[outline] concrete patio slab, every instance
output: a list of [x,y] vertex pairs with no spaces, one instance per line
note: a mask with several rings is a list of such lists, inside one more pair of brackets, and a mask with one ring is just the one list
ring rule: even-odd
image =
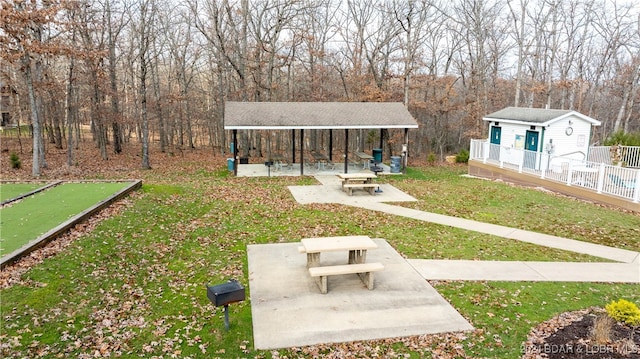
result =
[[297,202],[302,204],[321,203],[335,203],[365,206],[370,203],[418,201],[415,198],[403,192],[389,184],[380,184],[380,189],[382,192],[372,195],[368,192],[363,190],[354,190],[352,197],[342,190],[340,179],[334,175],[316,176],[316,179],[322,183],[322,185],[312,186],[289,186],[289,189]]
[[[374,239],[379,248],[367,252],[367,262],[380,262],[385,266],[384,270],[375,274],[375,288],[369,291],[356,275],[333,276],[328,279],[328,294],[320,294],[319,288],[306,269],[306,256],[297,251],[298,243],[251,245],[247,247],[254,342],[255,348],[260,350],[330,343],[357,341],[447,332],[473,330],[472,326],[393,249],[384,239]],[[347,253],[322,253],[321,264],[344,264],[347,260]]]

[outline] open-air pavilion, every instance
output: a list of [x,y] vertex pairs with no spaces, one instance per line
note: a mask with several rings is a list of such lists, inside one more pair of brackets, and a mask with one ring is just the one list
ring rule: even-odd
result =
[[[230,101],[225,104],[224,129],[232,131],[233,143],[237,144],[238,131],[249,130],[291,130],[290,144],[291,151],[289,155],[292,163],[296,163],[296,153],[300,164],[304,164],[304,130],[329,130],[328,160],[333,161],[333,130],[344,130],[345,143],[344,154],[344,173],[348,173],[349,143],[349,130],[358,129],[380,130],[389,129],[404,129],[404,140],[403,151],[406,152],[408,140],[408,129],[419,127],[416,121],[402,103],[378,102],[234,102]],[[237,175],[239,162],[238,151],[238,146],[233,147],[233,160],[234,174]],[[296,151],[296,130],[299,130],[298,149]],[[300,165],[300,175],[304,175],[304,166]],[[382,137],[380,135],[380,148],[383,148]]]

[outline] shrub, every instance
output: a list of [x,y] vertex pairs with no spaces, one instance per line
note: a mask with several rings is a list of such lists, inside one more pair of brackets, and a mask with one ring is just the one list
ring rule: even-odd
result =
[[610,342],[611,338],[611,332],[614,322],[614,321],[610,316],[606,315],[599,315],[595,317],[593,326],[591,329],[591,338],[598,344],[606,344]]
[[620,145],[627,146],[640,146],[640,132],[632,132],[626,133],[621,130],[611,134],[604,140],[603,144],[606,146]]
[[11,167],[14,169],[20,169],[21,167],[21,162],[18,155],[14,152],[13,151],[10,155],[10,159]]
[[626,324],[635,327],[640,325],[640,310],[635,303],[622,299],[618,301],[614,301],[609,304],[605,306],[606,311],[609,316],[615,320]]
[[432,152],[430,152],[427,157],[427,161],[429,165],[434,165],[437,159],[436,158],[436,154]]
[[469,159],[469,151],[465,149],[462,149],[456,156],[456,162],[459,163],[468,163]]

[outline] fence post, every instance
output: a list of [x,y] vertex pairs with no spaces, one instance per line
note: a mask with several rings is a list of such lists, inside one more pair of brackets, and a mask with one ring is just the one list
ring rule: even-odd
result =
[[638,203],[640,200],[640,169],[638,172],[637,170],[635,181],[635,187],[633,197],[633,201],[634,203]]
[[602,190],[604,185],[604,181],[606,165],[604,163],[600,163],[598,175],[597,189],[597,193],[602,193]]
[[567,185],[570,186],[572,185],[573,166],[573,161],[569,161],[569,165],[567,177]]
[[482,143],[483,147],[483,163],[486,164],[488,159],[490,150],[491,150],[491,145],[488,143],[490,142],[484,142]]

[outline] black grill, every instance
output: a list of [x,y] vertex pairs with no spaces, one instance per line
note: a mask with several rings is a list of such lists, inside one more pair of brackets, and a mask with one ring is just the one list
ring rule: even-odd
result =
[[243,301],[245,298],[245,288],[239,284],[236,280],[231,280],[226,283],[212,286],[207,285],[207,296],[212,303],[217,307],[224,306],[225,320],[225,327],[227,331],[229,328],[229,324],[228,305],[232,303]]
[[231,280],[226,283],[221,284],[212,286],[207,285],[207,295],[210,301],[216,306],[225,306],[231,303],[242,301],[245,299],[245,291],[244,287],[239,284],[236,280]]

